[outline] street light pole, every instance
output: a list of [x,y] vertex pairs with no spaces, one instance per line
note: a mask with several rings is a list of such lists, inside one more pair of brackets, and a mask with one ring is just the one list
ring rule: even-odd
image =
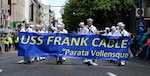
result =
[[138,19],[142,20],[142,12],[143,14],[142,9],[142,0],[140,0],[140,18]]

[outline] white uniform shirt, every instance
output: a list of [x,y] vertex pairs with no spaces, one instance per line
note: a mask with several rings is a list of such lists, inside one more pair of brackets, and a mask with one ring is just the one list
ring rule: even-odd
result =
[[103,36],[109,36],[110,31],[109,33],[105,32],[105,33],[101,35]]
[[57,31],[52,32],[54,33],[62,33],[67,34],[68,32],[68,31],[64,29],[65,30],[59,32]]
[[117,31],[113,32],[109,32],[108,36],[117,36]]
[[97,30],[95,26],[91,25],[91,26],[90,28],[87,24],[84,28],[85,31],[84,34],[90,34],[88,35],[95,34],[96,34]]
[[44,32],[46,31],[43,30],[39,31],[39,33],[46,33]]
[[117,36],[129,36],[129,34],[126,30],[120,31],[122,30],[117,30]]
[[83,28],[79,28],[78,34],[85,34],[86,32],[85,27]]
[[19,31],[22,32],[32,32],[32,29],[30,28],[23,28]]
[[63,29],[63,33],[67,33],[69,32],[65,29]]

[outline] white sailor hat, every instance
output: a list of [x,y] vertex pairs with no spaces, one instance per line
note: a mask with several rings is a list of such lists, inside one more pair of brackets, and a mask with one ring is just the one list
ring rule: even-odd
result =
[[37,24],[36,27],[43,27],[41,25]]
[[89,21],[93,21],[91,22],[95,21],[91,18],[90,18],[86,20]]
[[36,27],[34,25],[30,25],[30,27]]
[[30,24],[30,22],[26,21],[25,24]]
[[109,27],[105,27],[105,30],[110,30],[110,28]]
[[57,27],[64,27],[62,25],[58,24]]
[[114,26],[112,26],[111,29],[116,29],[116,27]]
[[122,23],[124,22],[118,22],[117,25],[120,26],[124,26],[126,25]]
[[116,26],[116,29],[119,29],[119,26]]
[[84,25],[84,22],[80,22],[79,25],[79,26]]
[[58,22],[58,25],[60,25],[64,28],[65,28],[65,24],[61,22]]

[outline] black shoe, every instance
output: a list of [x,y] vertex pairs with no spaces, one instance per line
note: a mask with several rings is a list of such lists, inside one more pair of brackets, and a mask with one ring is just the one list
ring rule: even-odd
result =
[[121,63],[119,63],[118,66],[121,66]]
[[87,63],[88,66],[92,65],[89,60]]
[[57,61],[57,64],[59,64],[59,61]]
[[62,60],[60,63],[61,64],[63,64]]
[[111,63],[115,63],[115,61],[114,60],[110,60]]
[[28,62],[24,62],[24,64],[30,64],[31,62],[29,60]]

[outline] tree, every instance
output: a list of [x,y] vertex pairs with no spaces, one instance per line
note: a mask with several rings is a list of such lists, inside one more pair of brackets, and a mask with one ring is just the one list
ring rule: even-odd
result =
[[131,10],[136,7],[135,6],[134,0],[69,0],[68,3],[66,3],[64,10],[63,20],[66,25],[66,26],[70,31],[74,31],[77,26],[80,21],[84,21],[85,22],[88,17],[89,19],[89,17],[94,19],[94,24],[99,28],[103,28],[105,25],[114,24],[118,21],[121,20],[125,20],[127,16],[128,17],[130,10]]

